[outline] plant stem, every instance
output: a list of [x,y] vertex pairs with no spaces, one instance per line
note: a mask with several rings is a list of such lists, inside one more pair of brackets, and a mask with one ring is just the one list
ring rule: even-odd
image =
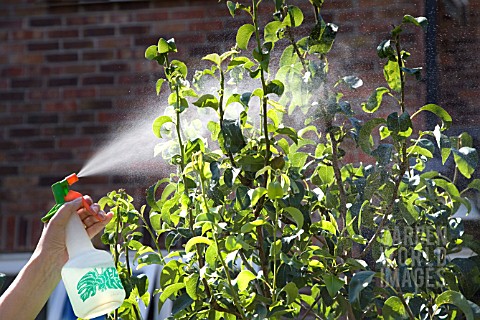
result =
[[[390,202],[388,206],[380,223],[379,224],[375,233],[359,256],[358,258],[364,258],[371,248],[373,244],[376,239],[380,234],[384,227],[387,221],[387,216],[393,211],[395,203],[398,198],[398,191],[403,177],[407,171],[409,163],[408,162],[407,145],[407,141],[401,141],[401,154],[402,156],[400,160],[400,172],[396,179],[392,197]],[[397,34],[395,38],[395,43],[399,68],[400,76],[401,87],[400,98],[400,107],[402,114],[405,112],[405,82],[404,73],[402,70],[403,66],[403,62],[401,57],[401,53],[400,38]]]
[[395,294],[401,301],[407,312],[409,316],[410,320],[415,320],[415,317],[404,297],[402,291],[398,292],[390,283],[381,277],[379,277],[380,281],[384,282]]
[[277,266],[277,260],[276,243],[277,239],[278,223],[278,201],[276,198],[275,203],[275,220],[273,221],[274,225],[273,238],[273,246],[272,251],[273,267],[272,274],[273,272],[272,293],[272,304],[275,304],[276,300],[276,288]]
[[[144,225],[145,229],[146,229],[150,236],[153,240],[156,239],[153,232],[145,219],[142,214],[139,213],[139,217],[142,221]],[[158,241],[154,241],[156,249],[161,259],[163,265],[164,261],[164,258],[162,254],[161,250],[159,246]]]
[[241,319],[247,319],[239,299],[238,294],[233,285],[232,286],[232,282],[228,266],[227,265],[222,256],[222,252],[220,250],[219,244],[218,240],[216,236],[217,232],[215,225],[213,227],[212,234],[215,244],[216,244],[217,252],[218,257],[221,263],[226,275],[228,284],[232,294],[233,295],[234,303],[236,307],[240,314]]
[[295,52],[299,58],[300,60],[304,71],[307,72],[308,70],[305,62],[305,58],[302,56],[296,43],[292,32],[291,29],[291,27],[287,26],[286,29],[286,33],[290,42],[291,43],[293,47]]
[[399,70],[401,90],[400,104],[402,115],[405,111],[405,79],[403,70],[403,62],[401,54],[400,37],[398,33],[395,38],[395,44],[397,55],[397,59]]
[[[270,141],[268,131],[268,119],[267,115],[268,107],[268,99],[266,94],[267,88],[265,78],[265,71],[260,63],[260,71],[262,87],[264,95],[262,101],[262,115],[263,131],[265,138],[265,146],[266,150],[265,157],[265,167],[269,165],[270,157],[271,153],[270,148]],[[258,6],[261,2],[261,0],[257,2],[256,0],[252,0],[253,14],[253,20],[255,31],[255,37],[257,44],[257,49],[260,54],[262,54],[262,48],[260,40],[259,30],[258,23],[258,14],[257,12]]]
[[332,148],[332,164],[334,172],[335,178],[339,192],[340,204],[339,210],[343,229],[346,225],[346,213],[347,209],[346,206],[347,200],[346,193],[344,188],[342,179],[338,154],[338,142],[335,137],[334,132],[333,134],[330,130],[329,135],[330,139]]
[[[264,167],[268,166],[270,161],[270,141],[268,133],[267,112],[267,97],[265,93],[267,89],[263,67],[260,65],[260,70],[262,87],[264,94],[262,101],[262,112],[263,132],[265,139],[265,156]],[[263,228],[257,225],[256,229],[258,237],[257,241],[261,266],[265,279],[268,280],[268,262],[263,248],[264,244]],[[255,30],[255,37],[257,44],[257,49],[259,53],[262,53],[258,24],[258,16],[257,12],[258,6],[261,2],[261,0],[252,0],[253,16],[253,22]],[[263,196],[257,204],[254,215],[258,216],[263,208],[265,197]],[[264,175],[263,187],[267,187],[268,175],[267,171]],[[264,294],[266,297],[270,297],[269,291],[264,285]]]

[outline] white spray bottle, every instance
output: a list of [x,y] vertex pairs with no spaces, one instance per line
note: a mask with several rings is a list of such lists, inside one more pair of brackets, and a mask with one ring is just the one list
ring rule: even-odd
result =
[[[69,259],[61,271],[63,281],[75,314],[78,318],[93,318],[111,312],[120,306],[125,298],[125,292],[115,267],[113,259],[109,253],[94,248],[82,222],[77,214],[73,214],[67,225],[66,232],[66,243]],[[69,189],[69,186],[78,181],[76,174],[72,174],[63,180],[52,185],[52,190],[55,198],[56,204],[41,221],[47,222],[57,211],[65,201],[69,201],[82,196],[83,205],[88,211],[92,210],[80,193]],[[95,216],[95,212],[91,211]]]

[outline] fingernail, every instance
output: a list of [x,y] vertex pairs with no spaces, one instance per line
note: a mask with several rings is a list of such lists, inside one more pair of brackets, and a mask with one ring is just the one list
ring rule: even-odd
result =
[[106,218],[106,216],[103,210],[99,210],[101,211],[98,211],[97,216],[100,217],[101,220],[105,220]]
[[93,204],[90,206],[92,210],[96,213],[97,213],[101,210],[100,209],[99,205],[95,204]]

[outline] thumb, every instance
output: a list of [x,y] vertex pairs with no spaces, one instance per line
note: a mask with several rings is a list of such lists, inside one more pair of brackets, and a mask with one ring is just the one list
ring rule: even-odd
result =
[[57,212],[52,218],[50,222],[52,222],[56,224],[66,224],[73,213],[76,213],[79,208],[83,207],[82,200],[82,196],[71,201],[66,202],[61,206]]

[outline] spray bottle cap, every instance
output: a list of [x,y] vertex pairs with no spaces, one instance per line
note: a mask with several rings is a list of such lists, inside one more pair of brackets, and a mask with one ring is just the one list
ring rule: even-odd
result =
[[71,201],[77,198],[81,197],[82,199],[83,207],[88,211],[95,217],[100,221],[101,220],[96,212],[93,211],[81,193],[72,190],[71,191],[69,187],[80,179],[78,177],[74,172],[60,181],[52,184],[52,191],[55,199],[56,205],[42,218],[42,222],[48,222],[51,217],[55,214],[62,204],[66,201]]

